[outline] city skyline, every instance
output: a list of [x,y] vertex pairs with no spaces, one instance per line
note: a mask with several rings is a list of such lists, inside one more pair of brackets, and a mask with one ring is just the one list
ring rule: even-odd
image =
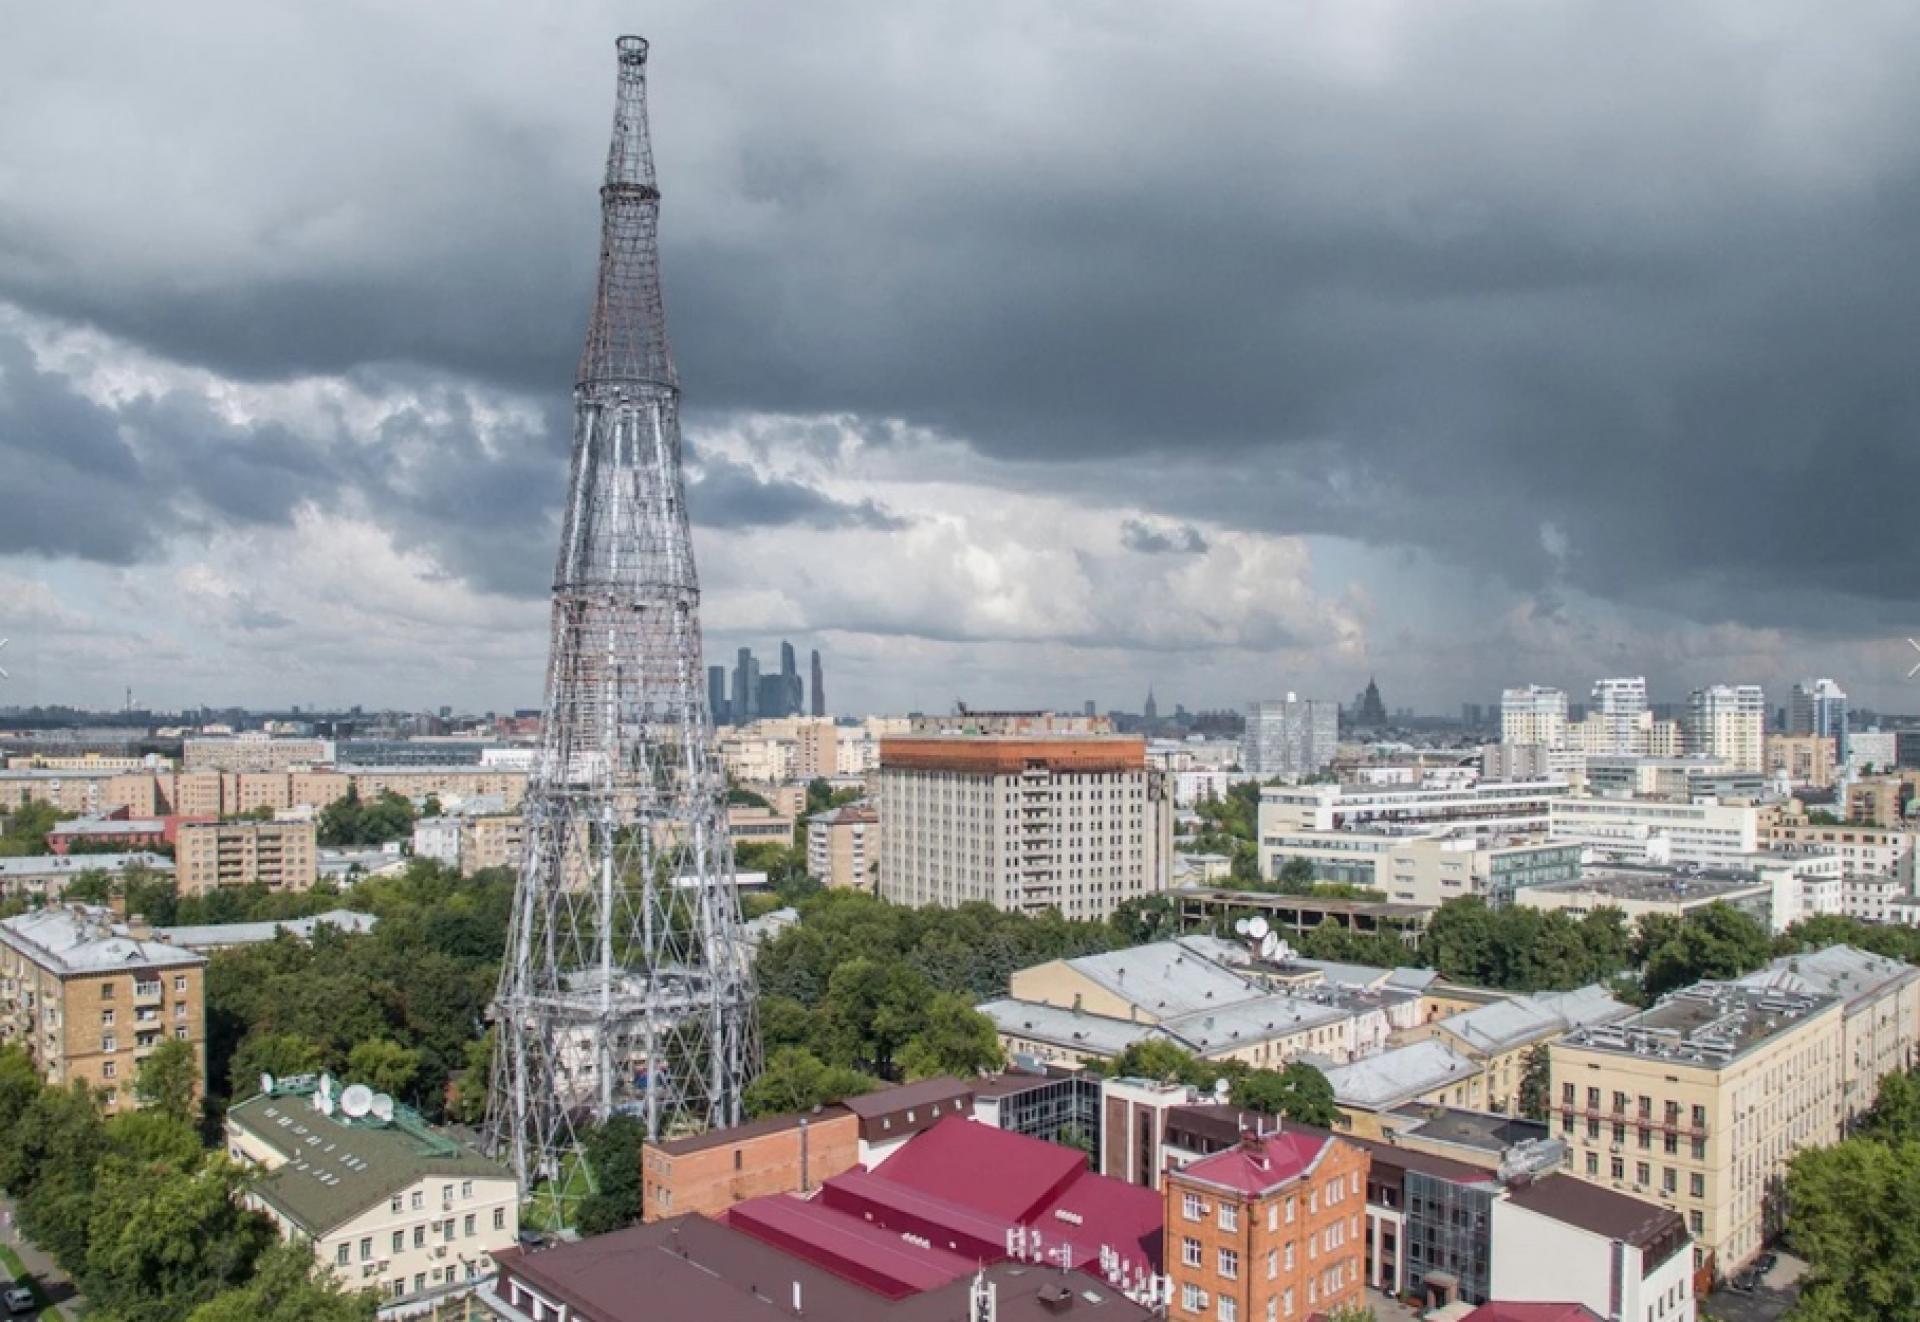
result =
[[[1812,34],[1776,6],[1707,7],[1645,23],[1562,2],[1515,23],[1501,7],[1391,5],[1279,24],[1260,6],[1107,20],[991,5],[965,21],[831,8],[774,17],[729,6],[669,8],[650,21],[675,61],[657,96],[678,187],[661,221],[691,412],[688,498],[708,593],[710,665],[767,636],[832,656],[836,711],[1062,704],[1078,692],[1131,711],[1152,678],[1165,706],[1234,707],[1289,691],[1339,700],[1376,675],[1391,705],[1444,713],[1533,681],[1582,692],[1596,674],[1643,672],[1669,701],[1700,685],[1835,676],[1858,707],[1912,709],[1908,636],[1920,630],[1898,498],[1919,474],[1901,423],[1916,404],[1898,348],[1915,305],[1903,218],[1911,151],[1883,128],[1907,120],[1915,94],[1881,56],[1916,34],[1920,16],[1889,6]],[[564,344],[578,339],[592,210],[560,181],[602,129],[575,97],[619,15],[606,5],[551,19],[500,6],[362,17],[210,5],[183,16],[114,5],[24,15],[0,61],[0,172],[37,182],[0,197],[0,467],[12,480],[0,533],[1,704],[231,703],[515,707],[538,701],[550,556],[565,487]]]

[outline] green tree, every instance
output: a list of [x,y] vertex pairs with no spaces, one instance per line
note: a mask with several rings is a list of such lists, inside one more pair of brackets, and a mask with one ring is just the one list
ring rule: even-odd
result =
[[1296,1060],[1279,1070],[1254,1070],[1234,1082],[1231,1094],[1233,1104],[1276,1115],[1298,1123],[1329,1129],[1337,1122],[1339,1114],[1331,1084],[1320,1070],[1305,1062]]
[[187,1322],[374,1322],[378,1305],[377,1296],[370,1292],[349,1293],[342,1290],[325,1270],[318,1268],[309,1245],[298,1240],[272,1243],[256,1261],[254,1274],[245,1284],[225,1291],[187,1315]]
[[452,1108],[453,1118],[464,1124],[477,1125],[484,1121],[496,1040],[491,1030],[483,1036],[466,1043],[463,1050],[464,1064],[456,1077],[454,1102]]
[[1218,1072],[1209,1069],[1193,1055],[1164,1038],[1151,1037],[1139,1039],[1130,1044],[1110,1062],[1106,1071],[1109,1077],[1126,1077],[1162,1081],[1176,1081],[1199,1087],[1209,1086]]
[[21,1224],[28,1236],[72,1270],[85,1262],[95,1168],[105,1150],[106,1141],[96,1096],[83,1081],[77,1081],[65,1089],[45,1088],[36,1096],[13,1127],[0,1135],[0,1185],[18,1198]]
[[1296,855],[1288,858],[1279,871],[1277,879],[1282,888],[1289,891],[1302,891],[1311,886],[1315,879],[1315,870],[1311,861],[1301,856]]
[[1652,999],[1702,979],[1734,979],[1763,966],[1772,955],[1772,942],[1766,929],[1757,919],[1724,903],[1715,903],[1687,915],[1659,945],[1648,950],[1641,978],[1647,996]]
[[827,1062],[886,1077],[895,1075],[894,1054],[923,1028],[930,989],[922,976],[897,959],[853,958],[833,970],[818,1019],[813,1046],[817,1054]]
[[258,1092],[260,1075],[289,1076],[316,1072],[324,1067],[325,1057],[319,1044],[307,1037],[291,1033],[258,1033],[244,1039],[232,1058],[230,1094],[237,1101]]
[[1861,1120],[1860,1133],[1885,1142],[1920,1140],[1920,1081],[1913,1072],[1893,1072],[1882,1077],[1874,1105]]
[[420,1053],[387,1039],[371,1039],[357,1044],[350,1049],[345,1075],[347,1081],[363,1083],[377,1091],[405,1098],[411,1098],[420,1074],[421,1064]]
[[11,1133],[20,1118],[39,1095],[43,1086],[32,1059],[19,1044],[0,1045],[0,1135]]
[[190,1122],[154,1109],[124,1111],[105,1122],[104,1135],[107,1152],[139,1166],[155,1165],[184,1170],[193,1168],[202,1159],[203,1149],[198,1135]]
[[1543,1042],[1530,1049],[1525,1056],[1519,1088],[1518,1103],[1522,1115],[1530,1119],[1543,1122],[1548,1119],[1551,1096],[1550,1054],[1547,1044]]
[[190,1042],[170,1038],[159,1044],[139,1066],[135,1084],[135,1093],[142,1104],[185,1124],[193,1124],[199,1111],[197,1100],[201,1082],[201,1070],[198,1049]]
[[96,1172],[84,1281],[89,1300],[102,1314],[129,1322],[171,1322],[248,1278],[254,1262],[273,1236],[264,1219],[239,1207],[236,1195],[244,1181],[240,1169],[217,1154],[210,1154],[194,1170],[182,1171],[109,1157]]
[[1377,1314],[1372,1307],[1359,1304],[1347,1304],[1333,1310],[1328,1316],[1328,1322],[1378,1322]]
[[1177,918],[1173,900],[1164,893],[1129,898],[1117,905],[1108,920],[1118,942],[1124,946],[1148,943],[1174,934]]
[[743,1099],[747,1112],[754,1118],[800,1111],[805,1111],[872,1090],[877,1081],[854,1070],[827,1065],[805,1048],[785,1047],[774,1052],[759,1077],[747,1088]]
[[980,1072],[997,1069],[1005,1063],[994,1022],[973,1008],[967,999],[951,992],[934,995],[926,1006],[924,1027],[900,1049],[898,1064],[909,1080],[951,1074],[966,1079]]
[[52,851],[45,837],[60,822],[71,818],[76,814],[60,811],[47,801],[34,799],[13,810],[4,820],[6,829],[0,835],[0,857],[47,854]]
[[1786,1183],[1791,1239],[1810,1264],[1792,1315],[1796,1322],[1833,1322],[1920,1317],[1920,1184],[1920,1141],[1909,1139],[1893,1143],[1854,1138],[1834,1146],[1807,1149],[1794,1156]]
[[783,1046],[803,1046],[811,1041],[814,1031],[814,1013],[790,996],[768,995],[759,998],[758,1021],[763,1049],[770,1053]]
[[630,1225],[639,1220],[642,1209],[642,1147],[645,1141],[645,1125],[634,1116],[615,1116],[589,1131],[582,1142],[585,1156],[594,1181],[594,1192],[580,1202],[574,1226],[583,1235],[601,1234]]

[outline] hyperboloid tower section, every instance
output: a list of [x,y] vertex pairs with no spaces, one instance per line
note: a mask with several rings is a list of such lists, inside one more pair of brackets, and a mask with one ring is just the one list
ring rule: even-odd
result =
[[576,387],[571,479],[555,580],[542,742],[524,805],[525,847],[495,1011],[497,1035],[487,1123],[488,1137],[531,1195],[562,1200],[587,1188],[576,1160],[583,1131],[614,1114],[634,1114],[655,1138],[736,1123],[757,1059],[750,963],[741,932],[721,775],[706,701],[697,584],[682,476],[677,380],[666,336],[657,252],[658,199],[645,107],[646,41],[627,36],[618,40],[618,93],[604,186],[598,283]]

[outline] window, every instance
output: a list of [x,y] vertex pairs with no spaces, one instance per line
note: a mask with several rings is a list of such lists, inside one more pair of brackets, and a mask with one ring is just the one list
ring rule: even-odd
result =
[[175,1028],[175,1035],[177,1040],[185,1041],[189,1039],[189,1031],[186,1025],[182,1025]]
[[1571,1082],[1564,1082],[1562,1093],[1562,1105],[1571,1108],[1575,1103],[1576,1093],[1575,1085]]
[[1266,1322],[1277,1322],[1278,1317],[1279,1301],[1278,1295],[1268,1298],[1266,1309]]
[[1228,1280],[1234,1280],[1238,1278],[1238,1255],[1236,1250],[1221,1248],[1218,1252],[1217,1270],[1221,1277]]
[[1693,1128],[1697,1130],[1705,1130],[1707,1122],[1706,1109],[1704,1105],[1694,1104],[1691,1110]]
[[426,1282],[424,1273],[415,1273],[413,1280],[413,1289],[416,1294],[423,1293],[425,1289]]
[[112,999],[115,995],[115,984],[111,981],[101,983],[101,999]]
[[443,1186],[443,1202],[451,1203],[454,1193],[454,1186],[450,1183]]
[[1196,1284],[1187,1283],[1182,1286],[1182,1307],[1189,1312],[1198,1312],[1203,1306],[1204,1295]]
[[1294,1291],[1292,1287],[1287,1287],[1282,1293],[1282,1308],[1285,1315],[1291,1317],[1294,1312]]
[[1279,1205],[1277,1201],[1267,1203],[1267,1230],[1272,1231],[1278,1230]]
[[1202,1202],[1198,1195],[1189,1193],[1183,1196],[1183,1216],[1190,1221],[1198,1221],[1202,1219]]
[[1268,1280],[1276,1279],[1278,1274],[1278,1251],[1269,1248],[1266,1257],[1266,1276]]
[[462,1182],[461,1195],[462,1199],[472,1197],[473,1191],[473,1183],[470,1179]]
[[404,1251],[405,1243],[405,1233],[401,1230],[394,1230],[391,1236],[391,1253],[397,1255]]
[[1677,1186],[1677,1173],[1672,1166],[1663,1167],[1662,1182],[1663,1192],[1670,1195],[1676,1192]]
[[102,1064],[101,1071],[102,1077],[108,1079],[116,1077],[117,1071],[117,1062],[111,1061],[107,1061]]
[[741,1171],[743,1168],[743,1149],[736,1148],[733,1153],[733,1167],[735,1171]]
[[336,1264],[342,1266],[348,1265],[350,1261],[350,1246],[342,1242],[336,1249]]
[[1689,1188],[1690,1196],[1697,1198],[1705,1197],[1705,1185],[1704,1174],[1696,1172],[1689,1175]]
[[469,1213],[464,1216],[463,1234],[468,1237],[473,1236],[476,1232],[477,1217],[474,1213]]
[[495,1208],[493,1212],[493,1227],[496,1231],[505,1229],[505,1217],[506,1213],[504,1208]]
[[[1295,1268],[1295,1246],[1292,1242],[1284,1245],[1284,1267],[1290,1272]],[[1287,1311],[1291,1311],[1290,1304]]]
[[413,1243],[415,1248],[424,1247],[426,1234],[426,1227],[422,1224],[418,1224],[413,1227]]
[[423,1208],[424,1204],[424,1191],[420,1189],[416,1189],[412,1191],[410,1206],[414,1210],[419,1210]]
[[1238,1205],[1223,1201],[1219,1206],[1218,1213],[1218,1225],[1220,1229],[1228,1231],[1236,1231],[1238,1220]]
[[360,1239],[360,1261],[365,1262],[373,1261],[373,1240],[371,1235]]
[[1651,1177],[1649,1162],[1637,1162],[1636,1167],[1636,1184],[1643,1185],[1650,1183]]
[[456,1228],[454,1219],[448,1216],[443,1225],[443,1240],[450,1243],[454,1240]]
[[1691,1140],[1691,1153],[1694,1160],[1706,1160],[1706,1140],[1698,1138]]
[[1296,1211],[1296,1201],[1295,1197],[1289,1196],[1286,1202],[1285,1209],[1285,1220],[1287,1224],[1291,1224],[1295,1221]]
[[403,1207],[403,1200],[401,1196],[396,1194],[390,1198],[390,1212],[396,1214],[402,1211]]
[[177,993],[184,993],[187,989],[187,978],[183,975],[175,977],[173,981],[174,991]]
[[104,1052],[112,1052],[117,1050],[117,1039],[115,1034],[103,1034],[101,1040],[101,1050]]
[[1690,1231],[1696,1236],[1703,1233],[1703,1218],[1701,1212],[1694,1210],[1688,1213]]
[[1624,1160],[1618,1156],[1612,1156],[1609,1163],[1611,1179],[1619,1180],[1624,1178]]
[[1197,1268],[1202,1265],[1202,1247],[1199,1239],[1187,1237],[1182,1240],[1182,1261],[1184,1265]]
[[1231,1296],[1223,1295],[1219,1297],[1217,1314],[1218,1322],[1237,1322],[1237,1300]]
[[1590,1176],[1598,1176],[1598,1154],[1590,1151],[1585,1154],[1586,1173]]
[[182,1020],[186,1019],[188,1006],[183,1002],[175,1002],[174,1007],[174,1018]]
[[101,1024],[104,1026],[110,1026],[114,1024],[115,1020],[115,1013],[112,1008],[108,1008],[101,1011]]

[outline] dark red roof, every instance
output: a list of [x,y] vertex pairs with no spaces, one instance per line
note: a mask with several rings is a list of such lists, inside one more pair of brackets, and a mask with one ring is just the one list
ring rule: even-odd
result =
[[1298,1130],[1284,1130],[1280,1133],[1267,1135],[1256,1143],[1242,1143],[1191,1163],[1180,1169],[1180,1175],[1251,1194],[1258,1194],[1299,1177],[1318,1161],[1329,1140],[1324,1135]]
[[1604,1322],[1599,1316],[1579,1303],[1537,1302],[1490,1302],[1479,1307],[1462,1318],[1459,1322]]
[[977,1258],[965,1257],[941,1247],[918,1244],[847,1213],[781,1193],[755,1199],[734,1206],[727,1214],[728,1224],[768,1244],[791,1253],[827,1271],[893,1299],[933,1289],[973,1272],[979,1264]]
[[914,1137],[877,1168],[885,1179],[1009,1221],[1023,1220],[1088,1167],[1084,1153],[956,1116],[946,1118]]
[[857,1215],[888,1231],[918,1234],[945,1248],[985,1260],[995,1260],[1007,1253],[1007,1233],[1015,1223],[890,1180],[858,1167],[824,1181],[818,1198],[826,1206]]

